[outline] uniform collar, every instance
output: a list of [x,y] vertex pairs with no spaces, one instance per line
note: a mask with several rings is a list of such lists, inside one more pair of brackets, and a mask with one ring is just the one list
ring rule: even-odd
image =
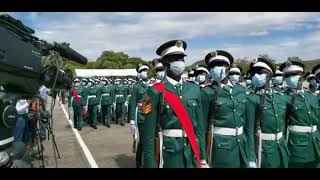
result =
[[221,83],[221,85],[222,89],[225,85],[231,86],[229,87],[233,87],[233,85],[229,79],[227,83],[228,84],[225,84]]
[[183,84],[182,77],[179,82],[167,76],[166,75],[166,80],[171,84],[174,86],[179,83],[182,85]]

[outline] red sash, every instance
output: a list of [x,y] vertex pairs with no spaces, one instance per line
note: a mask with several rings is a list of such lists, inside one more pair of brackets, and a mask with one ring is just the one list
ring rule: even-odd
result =
[[76,89],[74,88],[72,88],[72,94],[73,96],[80,105],[81,101],[80,97],[79,97]]
[[191,119],[190,118],[188,113],[184,107],[178,96],[173,93],[165,89],[164,83],[156,83],[153,87],[159,92],[164,92],[164,98],[169,104],[175,113],[179,120],[183,128],[187,135],[187,137],[189,141],[194,154],[195,154],[198,164],[199,168],[201,163],[200,156],[199,147],[196,138]]

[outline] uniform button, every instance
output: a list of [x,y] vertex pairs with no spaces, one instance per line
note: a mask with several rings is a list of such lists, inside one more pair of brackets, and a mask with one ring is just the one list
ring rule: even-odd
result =
[[308,115],[309,114],[312,112],[308,111]]
[[180,96],[180,99],[182,99],[182,96]]
[[279,132],[279,129],[277,129],[277,132]]
[[279,144],[279,140],[277,140],[278,145]]
[[297,141],[298,144],[301,142]]
[[166,109],[169,109],[169,105],[165,106],[168,108]]
[[238,142],[240,142],[240,139],[238,139]]
[[236,109],[232,110],[235,112],[236,112]]
[[186,146],[186,143],[184,143],[184,146]]
[[165,149],[165,147],[162,148]]
[[222,145],[218,144],[218,148],[219,147]]
[[278,117],[277,113],[276,115],[275,113],[275,117]]
[[234,96],[231,96],[231,100],[233,97]]
[[276,103],[272,102],[273,105]]
[[195,103],[193,103],[193,106],[195,106]]

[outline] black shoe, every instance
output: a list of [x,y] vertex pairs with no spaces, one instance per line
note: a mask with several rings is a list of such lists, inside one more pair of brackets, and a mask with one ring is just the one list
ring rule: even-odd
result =
[[110,124],[109,123],[106,125],[109,129],[110,128]]
[[93,126],[94,129],[97,129],[97,126]]
[[125,126],[125,123],[121,123],[121,126]]
[[78,129],[78,131],[80,131],[83,129],[81,127],[76,129]]

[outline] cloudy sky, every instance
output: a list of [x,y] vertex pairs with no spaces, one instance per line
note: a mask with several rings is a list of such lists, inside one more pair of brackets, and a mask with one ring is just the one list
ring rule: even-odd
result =
[[61,42],[66,41],[70,43],[72,48],[80,52],[91,60],[94,60],[105,50],[123,51],[131,56],[140,57],[147,60],[157,57],[155,53],[157,47],[168,40],[177,39],[182,39],[187,41],[188,45],[186,52],[188,55],[186,59],[188,64],[204,58],[207,53],[215,49],[222,49],[227,50],[232,53],[235,58],[242,57],[254,58],[259,54],[268,54],[279,62],[285,61],[288,56],[298,56],[303,59],[308,60],[320,58],[320,13],[274,12],[262,13],[264,12],[253,12],[249,13],[241,12],[222,12],[214,13],[210,12],[190,13],[156,12],[158,13],[149,12],[145,13],[141,12],[124,12],[100,13],[96,12],[66,13],[33,13],[9,13],[37,31],[35,35],[50,42]]

